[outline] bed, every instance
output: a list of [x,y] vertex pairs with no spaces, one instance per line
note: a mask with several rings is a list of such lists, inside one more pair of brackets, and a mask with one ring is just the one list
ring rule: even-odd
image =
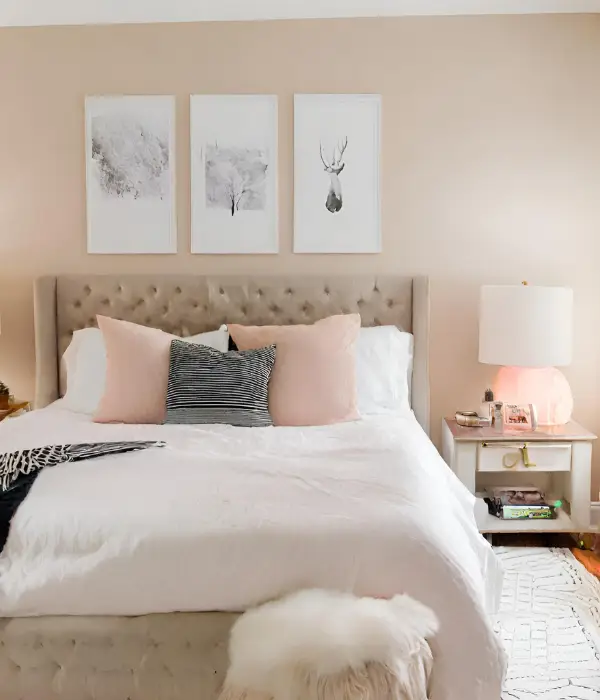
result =
[[[429,424],[428,352],[429,304],[427,279],[398,277],[262,278],[179,276],[86,276],[42,277],[35,285],[36,362],[36,412],[0,426],[2,450],[64,442],[103,440],[165,440],[168,447],[156,453],[106,457],[96,463],[62,465],[42,472],[16,516],[0,564],[0,681],[3,699],[214,700],[225,673],[227,633],[240,610],[299,587],[322,586],[379,596],[408,591],[433,608],[441,619],[441,632],[433,643],[435,661],[432,700],[486,700],[499,697],[504,659],[485,612],[497,605],[501,576],[495,557],[473,524],[473,500],[442,461],[427,436]],[[238,429],[227,426],[144,426],[98,425],[61,407],[61,358],[74,330],[94,324],[97,313],[154,326],[183,336],[208,331],[226,322],[261,324],[309,323],[332,314],[359,311],[363,325],[395,325],[415,335],[410,411],[327,427]]]

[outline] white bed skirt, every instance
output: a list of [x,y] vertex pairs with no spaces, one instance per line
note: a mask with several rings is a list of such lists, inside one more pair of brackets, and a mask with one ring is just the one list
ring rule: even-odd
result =
[[2,700],[213,700],[217,697],[228,666],[227,648],[229,631],[237,615],[230,613],[173,613],[136,617],[51,617],[0,619],[0,684]]

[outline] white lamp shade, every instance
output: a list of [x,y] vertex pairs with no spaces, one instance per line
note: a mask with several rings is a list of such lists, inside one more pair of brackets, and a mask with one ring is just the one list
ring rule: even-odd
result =
[[540,367],[563,366],[570,364],[572,352],[572,318],[573,292],[570,288],[521,285],[490,286],[481,287],[479,318],[479,362],[489,364],[520,367]]

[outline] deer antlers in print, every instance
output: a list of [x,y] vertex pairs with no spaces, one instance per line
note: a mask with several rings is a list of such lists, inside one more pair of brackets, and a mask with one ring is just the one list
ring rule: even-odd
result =
[[332,213],[336,213],[340,211],[343,204],[341,184],[339,176],[345,166],[345,162],[343,162],[343,156],[348,144],[348,139],[346,136],[344,141],[340,146],[339,142],[333,150],[333,156],[331,162],[327,162],[323,152],[323,147],[320,143],[320,155],[325,171],[329,174],[330,180],[330,185],[325,205],[328,211]]

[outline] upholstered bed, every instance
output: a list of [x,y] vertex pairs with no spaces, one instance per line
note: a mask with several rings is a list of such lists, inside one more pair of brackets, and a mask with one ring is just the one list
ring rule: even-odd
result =
[[[427,279],[386,276],[274,278],[207,277],[184,275],[68,276],[40,278],[35,284],[36,376],[36,408],[43,408],[63,395],[60,359],[74,331],[95,324],[96,314],[113,316],[185,336],[214,329],[222,323],[267,324],[310,323],[335,313],[360,312],[363,325],[395,325],[414,334],[414,355],[411,392],[413,412],[426,433],[429,425],[428,350],[429,338],[429,296]],[[227,668],[227,636],[236,614],[224,612],[190,612],[111,617],[102,613],[47,616],[25,609],[32,617],[0,618],[0,697],[4,700],[70,699],[127,700],[214,700]],[[478,603],[485,595],[474,592],[454,606],[464,605],[465,630],[472,623],[482,636],[473,642],[473,654],[482,654],[481,689],[496,687],[502,670],[495,643]],[[477,578],[481,576],[481,561],[488,561],[483,540],[479,544],[471,516],[462,511],[445,515],[450,533],[455,526],[457,543],[468,530],[463,552]],[[439,458],[416,424],[425,465]],[[485,698],[462,681],[458,672],[455,690],[462,697]],[[448,590],[448,600],[473,584],[468,575],[464,581],[456,580]],[[436,554],[430,579],[444,579],[438,567]],[[461,629],[451,632],[446,624],[446,634],[461,635]],[[446,697],[439,686],[434,698]],[[240,609],[217,607],[199,608],[206,610]],[[436,463],[430,474],[441,474]],[[22,433],[28,417],[18,424]],[[468,511],[468,497],[460,493],[463,500]],[[461,489],[450,479],[449,488]]]

